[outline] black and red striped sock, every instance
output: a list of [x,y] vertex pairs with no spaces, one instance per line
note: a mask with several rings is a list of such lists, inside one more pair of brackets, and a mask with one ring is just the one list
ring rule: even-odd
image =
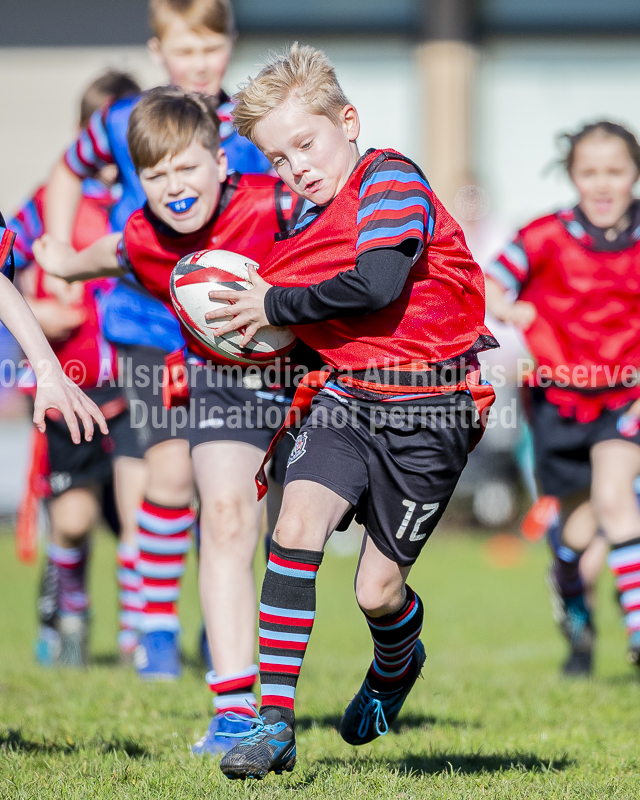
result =
[[323,557],[323,552],[284,548],[272,541],[270,555],[262,588],[259,615],[259,637],[261,696],[261,715],[271,708],[277,709],[285,721],[293,726],[295,720],[294,705],[296,685],[314,621],[316,600],[315,578]]
[[423,606],[419,597],[410,587],[406,585],[406,600],[397,612],[376,618],[365,615],[374,643],[374,659],[366,676],[372,689],[381,692],[392,692],[401,687],[410,670],[413,653],[422,629],[423,617]]

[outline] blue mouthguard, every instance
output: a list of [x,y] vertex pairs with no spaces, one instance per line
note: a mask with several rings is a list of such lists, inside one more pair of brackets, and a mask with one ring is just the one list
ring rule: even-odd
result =
[[196,196],[183,199],[171,202],[167,204],[170,209],[176,213],[183,213],[189,210],[197,200]]

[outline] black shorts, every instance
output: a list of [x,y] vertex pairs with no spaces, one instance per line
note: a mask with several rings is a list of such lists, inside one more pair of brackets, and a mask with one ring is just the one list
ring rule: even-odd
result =
[[120,345],[118,349],[121,377],[129,406],[129,433],[126,440],[117,442],[116,455],[142,458],[147,450],[159,443],[176,438],[187,439],[187,432],[178,426],[178,421],[182,416],[183,412],[177,408],[169,409],[164,408],[162,384],[167,351],[162,349],[135,345]]
[[467,460],[471,428],[474,420],[475,407],[470,396],[464,393],[399,402],[372,403],[353,399],[345,403],[323,390],[314,399],[311,411],[303,424],[288,462],[285,485],[295,480],[310,480],[327,487],[352,504],[353,508],[342,522],[341,529],[354,517],[363,524],[379,550],[390,559],[403,567],[413,564],[446,508]]
[[616,410],[605,409],[596,420],[584,423],[560,415],[559,407],[548,401],[543,390],[537,388],[531,390],[530,405],[537,477],[545,494],[555,495],[560,498],[590,489],[592,474],[590,455],[591,448],[599,442],[614,440],[629,441],[640,446],[640,432],[630,436],[623,435],[618,429],[618,421],[630,407],[631,402]]
[[203,367],[197,370],[190,368],[190,404],[184,411],[187,432],[191,450],[200,444],[216,441],[232,441],[248,443],[265,452],[283,422],[291,401],[291,393],[274,389],[264,385],[257,370],[227,370],[223,368]]
[[[104,486],[112,482],[112,461],[115,448],[115,439],[128,425],[128,413],[124,411],[108,421],[109,434],[105,436],[96,426],[92,440],[88,442],[83,438],[78,445],[73,443],[67,424],[64,420],[46,420],[46,431],[50,469],[49,484],[52,496],[58,497],[70,489],[95,485]],[[116,389],[107,387],[86,392],[100,407],[115,398],[121,393]]]

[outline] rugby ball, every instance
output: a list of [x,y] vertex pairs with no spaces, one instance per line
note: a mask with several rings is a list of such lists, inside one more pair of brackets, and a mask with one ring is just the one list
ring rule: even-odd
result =
[[266,365],[287,354],[294,346],[297,339],[288,327],[265,326],[260,328],[248,344],[241,347],[242,332],[235,331],[218,336],[215,330],[227,322],[228,318],[220,318],[210,322],[205,319],[205,313],[229,305],[228,301],[213,301],[208,297],[211,290],[246,290],[252,287],[249,266],[259,267],[256,262],[242,255],[223,250],[203,250],[184,257],[177,263],[172,272],[170,287],[171,298],[177,314],[185,326],[197,340],[215,355],[223,357],[224,361],[249,365]]

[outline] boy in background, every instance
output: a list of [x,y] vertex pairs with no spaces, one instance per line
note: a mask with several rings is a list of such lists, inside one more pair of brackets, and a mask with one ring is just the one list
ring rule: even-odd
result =
[[[110,435],[74,446],[64,420],[50,420],[46,434],[50,472],[45,477],[51,532],[39,602],[40,629],[36,646],[36,657],[42,665],[84,666],[87,661],[87,624],[90,604],[86,583],[89,535],[103,511],[114,530],[122,535],[119,547],[120,619],[119,647],[122,658],[130,658],[137,641],[136,627],[140,601],[137,579],[127,571],[127,562],[134,563],[137,532],[135,514],[115,513],[112,478],[113,453],[128,454],[131,450],[126,399],[121,389],[111,384],[116,371],[115,349],[102,337],[98,300],[111,288],[112,280],[97,280],[75,288],[43,272],[34,260],[32,245],[43,234],[47,200],[47,187],[40,187],[32,198],[21,207],[9,224],[16,233],[14,252],[20,288],[69,377],[88,392],[110,422]],[[109,213],[118,196],[117,171],[108,165],[94,178],[87,178],[82,185],[82,197],[76,213],[72,234],[73,246],[79,250],[88,246],[108,232]],[[79,128],[84,130],[92,114],[106,104],[139,93],[140,87],[129,75],[109,70],[91,83],[81,98]],[[29,385],[28,375],[20,384]]]
[[[149,7],[150,26],[154,35],[148,43],[151,57],[167,71],[168,83],[187,92],[199,92],[215,99],[222,122],[221,135],[229,169],[244,173],[265,173],[270,166],[256,147],[236,132],[231,125],[232,104],[221,86],[231,57],[236,34],[230,0],[151,0]],[[111,230],[121,231],[130,215],[144,203],[145,196],[128,149],[127,130],[129,119],[139,97],[133,96],[112,104],[93,115],[88,125],[54,168],[48,188],[50,201],[46,218],[46,230],[59,241],[70,242],[73,215],[80,196],[82,180],[95,174],[107,164],[116,164],[124,194],[111,213]],[[135,374],[140,367],[153,374],[163,367],[167,355],[184,347],[185,342],[175,317],[163,304],[130,276],[124,275],[101,304],[105,337],[117,346],[130,373]],[[143,571],[142,579],[151,582],[156,577],[150,565],[159,548],[169,561],[164,576],[172,581],[172,612],[165,614],[144,614],[142,638],[135,663],[141,678],[173,679],[180,674],[177,639],[180,627],[176,610],[186,555],[183,541],[171,550],[173,539],[166,537],[166,514],[161,493],[155,500],[141,494],[134,500],[140,511],[141,548],[139,565]],[[140,457],[152,445],[171,447],[172,434],[167,428],[133,428],[131,434],[138,442]],[[116,493],[124,496],[130,489],[130,459],[117,459],[115,467]],[[128,386],[129,399],[146,403],[150,414],[153,406],[161,405],[157,392]],[[182,504],[177,519],[186,520],[191,518],[189,497]],[[167,492],[171,491],[175,475],[167,475]],[[184,486],[191,486],[191,474],[183,475]],[[203,604],[213,602],[204,589]]]
[[[175,583],[167,569],[175,558],[163,542],[186,551],[192,499],[191,460],[200,500],[201,537],[200,587],[207,632],[216,670],[207,674],[216,712],[206,733],[192,749],[196,754],[213,753],[230,748],[232,740],[221,734],[249,729],[246,703],[255,704],[253,686],[258,667],[254,664],[256,607],[253,561],[258,539],[261,507],[256,498],[253,477],[288,406],[284,392],[270,388],[269,371],[237,366],[230,372],[216,369],[216,364],[227,363],[187,333],[190,388],[189,427],[180,427],[171,440],[156,441],[148,447],[149,483],[141,517],[141,562],[152,552],[143,568],[146,618],[162,620],[175,613]],[[78,254],[47,236],[35,245],[39,260],[49,272],[70,281],[126,273],[171,309],[170,280],[175,263],[191,253],[214,248],[240,253],[258,262],[264,261],[272,247],[275,235],[285,232],[293,198],[282,182],[271,176],[227,174],[226,155],[220,146],[219,123],[212,99],[171,88],[158,88],[147,93],[132,112],[129,130],[130,151],[148,199],[144,207],[131,215],[123,234],[109,235]],[[164,539],[155,546],[146,523],[155,504],[162,503]],[[232,722],[224,717],[229,710],[241,716]],[[145,579],[153,570],[153,580]]]

